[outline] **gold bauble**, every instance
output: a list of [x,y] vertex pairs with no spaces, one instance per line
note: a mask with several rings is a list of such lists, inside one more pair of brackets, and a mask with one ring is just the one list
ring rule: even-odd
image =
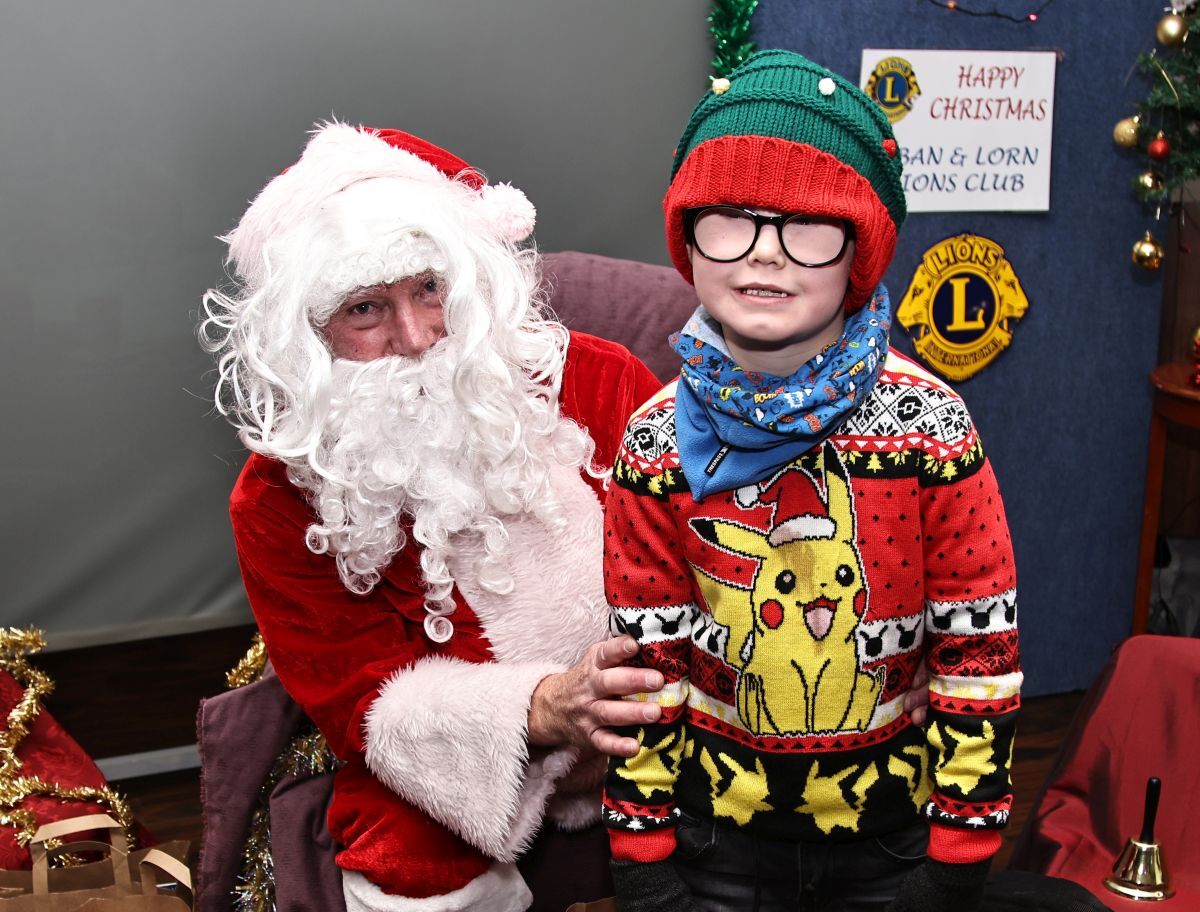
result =
[[1153,170],[1148,170],[1140,174],[1135,178],[1135,182],[1138,188],[1148,193],[1161,193],[1165,185],[1162,176]]
[[1113,130],[1113,140],[1119,146],[1128,148],[1135,147],[1137,140],[1140,120],[1139,116],[1135,115],[1118,121]]
[[1145,236],[1134,244],[1132,250],[1132,259],[1135,264],[1147,270],[1157,270],[1162,262],[1164,254],[1163,247],[1153,237],[1150,231],[1146,231]]
[[1158,42],[1167,47],[1180,45],[1188,33],[1188,27],[1185,18],[1177,13],[1172,12],[1162,17],[1159,21],[1156,28],[1156,35]]

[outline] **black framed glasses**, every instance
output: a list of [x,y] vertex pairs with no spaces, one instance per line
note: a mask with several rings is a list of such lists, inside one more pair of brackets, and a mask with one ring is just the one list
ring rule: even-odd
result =
[[772,226],[776,229],[782,250],[793,263],[810,268],[828,266],[842,257],[850,240],[854,238],[853,224],[841,219],[803,214],[763,215],[743,208],[725,205],[688,208],[684,213],[684,227],[687,240],[705,259],[724,263],[737,261],[747,255],[754,247],[764,226]]

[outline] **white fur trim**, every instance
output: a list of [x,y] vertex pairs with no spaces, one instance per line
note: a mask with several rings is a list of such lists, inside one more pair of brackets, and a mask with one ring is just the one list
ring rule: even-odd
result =
[[734,496],[737,504],[744,509],[749,509],[758,504],[761,493],[759,486],[755,483],[737,488],[734,493]]
[[385,893],[358,871],[343,871],[343,891],[348,912],[525,912],[532,903],[532,895],[514,864],[494,864],[482,875],[458,890],[445,894],[421,898],[406,897]]
[[562,795],[555,795],[549,806],[548,815],[560,829],[571,832],[580,830],[599,820],[602,800],[599,791]]
[[299,160],[283,173],[272,179],[253,201],[236,228],[228,237],[231,257],[244,277],[255,285],[264,278],[264,252],[273,240],[299,230],[318,214],[323,203],[335,194],[360,181],[382,177],[398,177],[429,187],[448,185],[451,181],[431,164],[414,155],[391,146],[376,136],[345,123],[333,122],[317,126]]
[[366,762],[378,780],[481,851],[502,861],[514,861],[527,847],[537,831],[557,781],[571,770],[578,752],[573,748],[542,752],[530,758],[527,742],[527,721],[532,692],[544,676],[564,670],[564,666],[550,663],[469,663],[455,658],[429,657],[392,676],[366,714]]
[[506,182],[483,188],[481,201],[482,211],[497,233],[513,243],[521,242],[533,232],[536,218],[536,210],[525,194],[519,189]]
[[603,512],[596,494],[577,471],[551,462],[550,477],[554,495],[567,519],[564,528],[552,528],[528,512],[503,519],[508,537],[506,563],[514,585],[510,593],[500,594],[484,589],[472,573],[482,541],[478,538],[464,538],[456,554],[447,555],[447,564],[459,589],[483,625],[497,662],[551,661],[573,666],[590,645],[608,637],[608,608],[603,588]]
[[831,518],[808,514],[792,518],[774,527],[769,534],[768,539],[769,544],[776,547],[792,541],[818,539],[832,539],[836,532],[836,524]]

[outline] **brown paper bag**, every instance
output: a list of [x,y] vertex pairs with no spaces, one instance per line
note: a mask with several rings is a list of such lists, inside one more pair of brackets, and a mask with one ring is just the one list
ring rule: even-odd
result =
[[611,897],[587,903],[573,903],[565,912],[617,912],[617,908],[615,898]]
[[[161,871],[167,880],[184,887],[191,896],[191,874],[182,859],[186,857],[187,842],[179,841],[129,854],[124,830],[109,815],[98,814],[52,822],[38,829],[30,843],[33,867],[30,871],[0,870],[0,912],[188,912],[191,902],[171,893],[160,892],[157,882]],[[63,868],[50,868],[50,860],[60,854],[97,851],[108,856],[100,861]],[[48,849],[45,842],[71,834],[107,828],[111,843],[88,841],[69,842],[54,849]],[[134,869],[139,875],[135,882],[133,875]]]

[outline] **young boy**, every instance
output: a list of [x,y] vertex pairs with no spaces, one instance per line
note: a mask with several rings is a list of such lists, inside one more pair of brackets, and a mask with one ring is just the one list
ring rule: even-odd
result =
[[[696,287],[701,306],[673,342],[682,359],[682,375],[633,415],[620,451],[607,504],[605,578],[614,627],[637,637],[645,663],[665,674],[660,721],[634,730],[642,751],[610,765],[604,800],[621,910],[974,910],[1011,804],[1009,762],[1020,686],[1012,547],[994,475],[961,399],[941,381],[887,346],[891,305],[881,284],[906,213],[898,151],[887,118],[857,87],[793,52],[758,52],[699,102],[679,142],[664,208],[673,263]],[[928,731],[911,724],[902,698],[923,659],[932,673]]]

